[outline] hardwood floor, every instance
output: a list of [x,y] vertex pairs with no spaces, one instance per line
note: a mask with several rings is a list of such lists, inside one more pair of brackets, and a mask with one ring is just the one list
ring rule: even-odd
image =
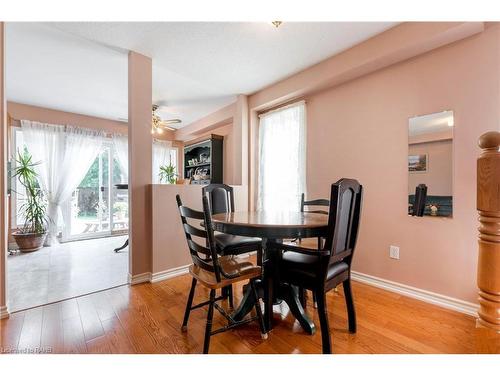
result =
[[[0,321],[1,339],[0,352],[103,353],[201,353],[207,308],[192,311],[187,332],[183,333],[180,329],[191,278],[187,275],[159,283],[120,287],[73,299],[12,314],[10,318]],[[352,282],[358,318],[358,331],[354,336],[347,332],[346,310],[341,286],[338,293],[331,292],[327,298],[334,353],[475,353],[475,318],[359,283]],[[257,322],[212,337],[210,353],[321,353],[321,338],[319,332],[312,336],[306,335],[289,313],[286,304],[275,306],[274,315],[275,327],[267,340],[261,340]],[[195,303],[208,297],[208,291],[200,286],[195,296]],[[319,327],[317,314],[309,297],[307,310]],[[216,311],[215,316],[215,327],[225,321]],[[237,285],[235,296],[236,302],[241,296],[241,285]]]

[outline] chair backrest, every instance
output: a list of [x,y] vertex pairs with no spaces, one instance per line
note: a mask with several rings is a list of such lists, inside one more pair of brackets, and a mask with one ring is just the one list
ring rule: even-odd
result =
[[319,207],[317,206],[329,207],[330,203],[330,201],[326,199],[317,199],[313,200],[305,201],[305,195],[306,194],[302,193],[301,198],[301,212],[304,212],[319,213],[328,215],[328,210],[314,209],[310,209],[307,207]]
[[213,215],[221,213],[227,213],[234,212],[234,197],[233,188],[225,184],[211,184],[206,186],[202,190],[202,195],[208,197],[210,209],[210,211]]
[[412,209],[412,216],[418,216],[422,217],[424,214],[425,206],[427,195],[427,186],[424,184],[420,184],[416,187],[415,196],[415,200]]
[[363,189],[357,180],[344,178],[331,185],[331,193],[328,226],[328,232],[325,243],[324,249],[328,251],[330,255],[328,259],[325,259],[325,266],[338,262],[342,260],[346,262],[350,265],[355,248],[357,239],[362,202]]
[[[209,272],[213,272],[218,283],[221,281],[221,270],[219,265],[212,226],[211,213],[210,215],[208,200],[206,196],[202,197],[203,205],[203,212],[194,210],[188,207],[183,205],[180,196],[176,194],[176,198],[189,250],[194,264]],[[204,227],[196,227],[187,221],[192,220],[198,224],[200,219],[204,221]],[[202,245],[194,240],[193,237],[201,238],[205,245]]]

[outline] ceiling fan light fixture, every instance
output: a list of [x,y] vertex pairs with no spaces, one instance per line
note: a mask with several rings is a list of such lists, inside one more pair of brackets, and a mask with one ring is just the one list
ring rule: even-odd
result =
[[269,22],[271,23],[271,26],[272,24],[275,28],[279,28],[282,24],[284,22],[277,20]]
[[152,107],[152,134],[156,133],[161,134],[164,132],[164,129],[174,131],[177,129],[167,125],[174,124],[178,124],[182,122],[180,119],[172,119],[163,121],[160,116],[156,113],[159,107],[157,104],[153,104]]

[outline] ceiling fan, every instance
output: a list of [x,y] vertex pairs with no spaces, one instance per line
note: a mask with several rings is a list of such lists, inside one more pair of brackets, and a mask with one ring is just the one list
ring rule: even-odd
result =
[[176,130],[176,128],[168,125],[177,124],[178,124],[182,122],[180,119],[176,119],[162,120],[161,117],[155,112],[159,109],[159,105],[153,103],[152,108],[152,126],[151,133],[153,134],[157,133],[158,134],[162,134],[164,130],[165,129],[172,130]]

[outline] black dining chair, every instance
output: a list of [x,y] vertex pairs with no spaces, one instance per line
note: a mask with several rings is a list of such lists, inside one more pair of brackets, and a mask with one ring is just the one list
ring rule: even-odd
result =
[[328,221],[328,230],[325,243],[320,250],[289,245],[281,245],[284,251],[278,269],[281,282],[313,291],[316,296],[321,329],[323,353],[331,353],[331,342],[326,303],[326,293],[342,282],[347,307],[349,332],[356,333],[356,319],[355,310],[351,288],[351,264],[357,240],[362,201],[362,186],[354,179],[342,179],[331,186],[331,194]]
[[[218,255],[239,255],[251,252],[257,252],[262,246],[262,241],[260,238],[237,236],[224,233],[215,233],[215,239]],[[211,184],[202,188],[202,196],[207,197],[209,204],[211,214],[228,213],[234,212],[234,192],[232,187],[225,184]],[[233,307],[233,295],[232,286],[229,286],[223,290],[223,295],[229,299],[230,306]],[[259,265],[261,265],[261,260],[258,256]]]
[[[176,198],[189,250],[193,263],[188,269],[192,277],[192,281],[181,330],[186,331],[190,313],[193,310],[208,305],[208,312],[204,340],[203,353],[208,354],[211,336],[250,322],[255,320],[259,322],[262,338],[266,339],[267,335],[258,295],[254,282],[262,276],[262,267],[251,262],[232,256],[219,256],[216,247],[208,201],[206,197],[203,197],[203,212],[197,211],[183,205],[180,196],[177,194]],[[216,297],[216,290],[224,288],[238,282],[248,280],[254,297],[257,316],[246,320],[236,321],[216,302],[225,297]],[[198,282],[210,290],[210,299],[206,301],[193,306],[195,289]],[[212,324],[214,308],[220,312],[227,320],[228,324],[216,330],[212,330]],[[203,220],[204,226],[194,226],[188,220],[198,221]],[[205,246],[194,240],[198,237],[200,242],[209,245]],[[262,247],[257,251],[262,252]]]
[[427,186],[424,184],[420,184],[416,187],[415,194],[415,200],[412,209],[412,216],[416,216],[420,217],[424,216],[425,207],[427,195]]

